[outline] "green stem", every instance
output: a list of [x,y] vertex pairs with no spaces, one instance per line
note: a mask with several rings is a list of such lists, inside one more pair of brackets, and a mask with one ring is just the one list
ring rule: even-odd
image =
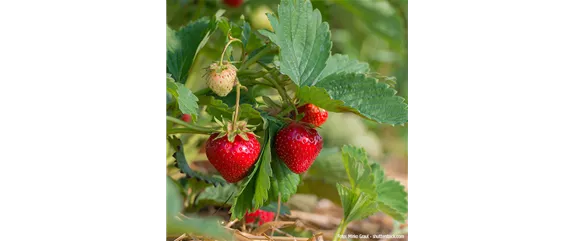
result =
[[288,95],[284,87],[279,85],[274,79],[266,76],[262,77],[265,79],[275,86],[281,96],[285,102],[291,106],[295,112],[295,113],[297,117],[298,113],[297,109],[295,105],[291,99]]
[[235,110],[233,118],[232,129],[234,131],[236,130],[236,126],[237,120],[239,113],[240,92],[240,89],[241,85],[237,79],[236,88],[236,99]]
[[263,63],[259,61],[257,61],[257,65],[258,64],[269,72],[271,72],[273,69],[267,66]]
[[254,80],[243,80],[243,82],[242,86],[246,86],[261,85],[274,88],[275,86],[272,85],[268,83],[264,82],[262,82]]
[[198,134],[209,134],[211,133],[207,133],[200,131],[198,131],[194,129],[188,128],[174,128],[170,129],[167,129],[167,135],[183,133]]
[[239,71],[246,69],[248,67],[253,64],[259,59],[269,53],[272,52],[277,51],[271,45],[267,45],[266,47],[249,59],[243,64],[241,66],[239,69]]
[[348,224],[348,223],[345,222],[345,220],[342,220],[335,234],[334,233],[333,241],[339,241],[341,236],[345,233],[346,228]]
[[[189,131],[185,133],[207,134],[210,134],[214,132],[215,132],[215,130],[208,127],[204,127],[198,126],[191,124],[179,119],[170,116],[166,116],[166,120],[183,126],[187,128],[182,128],[172,129],[168,130],[168,135],[170,131],[178,130],[179,131]],[[178,132],[180,133],[184,133],[185,132]],[[195,132],[190,132],[193,131]]]
[[[231,36],[231,39],[225,46],[220,58],[219,65],[222,65],[223,59],[227,49],[230,45],[231,43],[236,42],[237,42],[237,41],[242,43],[243,42],[239,39],[233,38]],[[241,44],[242,52],[242,56],[244,53],[243,44]]]
[[264,71],[255,71],[241,70],[243,71],[238,71],[237,74],[238,77],[243,77],[258,78],[262,77],[268,73]]
[[293,110],[290,108],[286,108],[284,109],[275,116],[279,117],[285,115],[285,114],[290,112]]

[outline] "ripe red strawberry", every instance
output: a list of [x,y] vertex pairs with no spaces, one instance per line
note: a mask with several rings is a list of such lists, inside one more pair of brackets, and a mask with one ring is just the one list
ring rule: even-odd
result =
[[244,218],[245,218],[246,223],[253,223],[259,220],[258,224],[261,225],[268,222],[273,221],[273,219],[275,214],[276,213],[267,211],[261,210],[259,209],[252,213],[247,213]]
[[238,182],[248,175],[252,167],[258,158],[260,150],[260,145],[254,134],[250,133],[246,133],[247,140],[242,137],[240,138],[235,138],[231,142],[226,134],[222,136],[218,133],[214,133],[209,138],[206,145],[206,154],[209,161],[219,172],[226,181],[230,183]]
[[299,174],[305,172],[311,165],[317,157],[323,146],[323,140],[316,130],[304,124],[293,122],[278,132],[275,138],[275,149],[278,156],[287,166],[292,172]]
[[223,97],[230,93],[232,89],[236,83],[236,76],[237,68],[229,62],[225,61],[220,66],[219,63],[215,63],[211,64],[207,70],[207,84],[212,91],[218,95]]
[[304,105],[297,108],[297,109],[299,113],[305,113],[304,117],[299,121],[311,124],[312,124],[317,127],[321,126],[327,119],[328,117],[328,113],[327,111],[312,104],[306,104]]
[[189,114],[183,114],[181,118],[181,120],[185,121],[186,122],[190,122],[191,118],[191,115]]
[[234,7],[235,8],[240,6],[243,2],[243,0],[224,0],[224,3],[231,7]]

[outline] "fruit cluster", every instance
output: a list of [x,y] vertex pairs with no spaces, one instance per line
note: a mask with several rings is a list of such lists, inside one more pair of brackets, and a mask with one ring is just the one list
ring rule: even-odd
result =
[[[299,174],[305,172],[312,164],[323,147],[323,140],[314,127],[318,127],[326,121],[328,112],[311,104],[307,104],[297,109],[306,115],[299,121],[293,120],[278,132],[275,137],[274,149],[278,156],[292,172]],[[206,154],[209,161],[219,172],[226,181],[230,183],[238,182],[249,175],[251,169],[257,160],[261,149],[260,143],[252,132],[248,130],[237,130],[230,134],[242,136],[242,138],[229,138],[231,127],[225,127],[221,132],[212,134],[208,140],[206,146]]]
[[[211,135],[207,141],[206,148],[206,154],[209,161],[218,171],[227,182],[232,183],[239,182],[248,175],[259,156],[261,146],[257,138],[248,127],[245,121],[237,122],[235,114],[233,122],[224,124],[219,132]],[[305,104],[297,108],[297,113],[304,115],[299,122],[294,114],[290,116],[294,118],[287,125],[277,132],[274,143],[274,149],[277,155],[292,172],[299,174],[305,172],[312,164],[323,147],[323,139],[314,128],[323,124],[328,119],[328,112],[312,104]],[[235,67],[229,63],[218,64],[214,63],[208,69],[206,74],[208,87],[219,96],[226,96],[232,88],[237,85]],[[189,121],[189,116],[184,115],[181,120]]]

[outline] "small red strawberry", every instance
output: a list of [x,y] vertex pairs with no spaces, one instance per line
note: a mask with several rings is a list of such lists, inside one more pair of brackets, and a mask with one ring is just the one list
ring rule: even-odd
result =
[[181,120],[185,121],[186,122],[190,122],[191,118],[191,115],[189,114],[183,114],[181,118]]
[[316,130],[304,124],[293,122],[278,132],[275,138],[275,149],[278,156],[287,166],[292,172],[299,174],[305,172],[311,165],[317,157],[323,146],[323,140]]
[[229,62],[225,61],[220,66],[219,63],[215,63],[211,64],[207,70],[207,84],[212,91],[218,95],[223,97],[230,93],[232,89],[236,83],[236,76],[237,68]]
[[297,108],[299,114],[303,113],[305,114],[303,118],[299,121],[311,124],[317,127],[321,126],[327,119],[328,117],[328,112],[325,110],[312,104],[306,104]]
[[224,0],[224,3],[231,7],[234,7],[235,8],[240,6],[243,2],[243,0]]
[[238,182],[247,176],[250,172],[252,167],[258,159],[261,146],[255,135],[248,129],[246,121],[238,121],[236,130],[232,129],[229,122],[222,132],[212,134],[207,141],[205,149],[206,155],[209,161],[219,172],[226,181],[230,183]]
[[259,209],[252,213],[247,213],[244,218],[247,224],[257,222],[255,221],[259,220],[258,224],[261,225],[268,222],[273,221],[273,220],[275,213],[273,212],[266,211]]

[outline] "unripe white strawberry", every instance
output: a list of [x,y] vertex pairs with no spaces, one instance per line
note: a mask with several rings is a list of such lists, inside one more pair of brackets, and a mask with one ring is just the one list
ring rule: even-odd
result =
[[218,95],[223,97],[230,93],[232,89],[236,83],[236,74],[237,68],[229,62],[225,61],[220,66],[219,63],[215,63],[211,64],[207,70],[207,84],[212,91]]

